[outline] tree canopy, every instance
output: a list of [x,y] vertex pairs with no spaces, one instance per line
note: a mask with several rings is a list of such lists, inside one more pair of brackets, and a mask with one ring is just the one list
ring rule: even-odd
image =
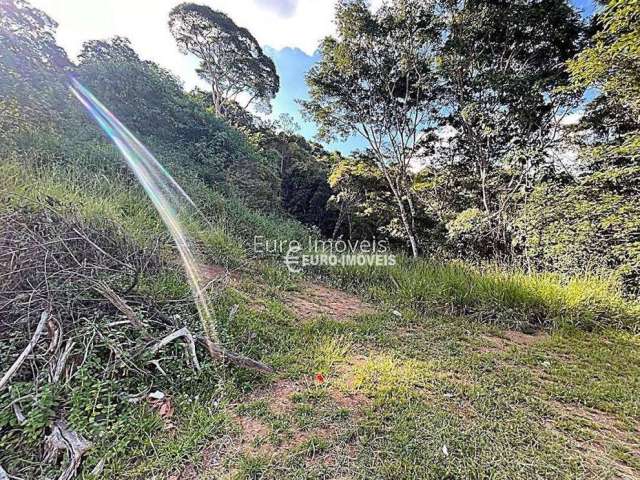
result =
[[[51,112],[62,109],[63,105],[59,101],[62,96],[60,92],[64,89],[61,79],[72,65],[64,50],[56,44],[55,37],[57,23],[41,10],[31,7],[27,2],[20,0],[0,0],[0,110],[7,118],[11,111],[18,114],[22,120],[22,124],[42,122],[51,118]],[[11,102],[15,107],[8,107]]]
[[262,49],[251,33],[245,28],[237,26],[230,17],[223,13],[204,6],[191,3],[184,3],[172,8],[169,17],[169,28],[182,52],[192,54],[200,60],[199,75],[211,84],[213,108],[217,114],[224,115],[225,107],[232,102],[243,102],[245,110],[254,102],[263,110],[270,110],[270,101],[279,90],[279,79],[273,61],[263,53]]
[[437,95],[440,84],[437,73],[437,57],[442,40],[443,24],[434,3],[406,0],[386,4],[375,13],[371,12],[365,0],[340,0],[336,8],[337,38],[326,37],[321,44],[322,60],[312,68],[307,77],[311,100],[301,102],[306,111],[318,124],[321,137],[327,138],[357,134],[365,139],[373,153],[371,157],[384,176],[395,200],[408,242],[414,255],[418,255],[418,244],[415,232],[412,194],[409,188],[410,164],[424,131],[430,128],[438,111]]

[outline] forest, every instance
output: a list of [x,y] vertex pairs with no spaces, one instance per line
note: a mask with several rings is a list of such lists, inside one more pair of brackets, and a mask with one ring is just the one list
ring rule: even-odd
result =
[[[305,137],[292,114],[272,115],[272,103],[283,86],[277,67],[253,34],[212,2],[175,4],[164,25],[205,86],[189,89],[174,71],[141,57],[127,37],[86,40],[74,59],[58,43],[56,19],[25,0],[0,0],[0,480],[17,479],[560,479],[640,479],[640,0],[601,0],[588,17],[567,0],[384,0],[335,0],[334,31],[318,44],[319,61],[305,74],[308,95],[297,100],[301,115],[317,129],[316,137]],[[329,149],[330,143],[355,138],[367,146],[347,152]]]

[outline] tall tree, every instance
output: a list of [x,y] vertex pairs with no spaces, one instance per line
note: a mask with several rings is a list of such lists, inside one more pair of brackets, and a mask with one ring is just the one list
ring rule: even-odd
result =
[[366,0],[339,0],[336,11],[337,38],[326,37],[321,44],[322,60],[313,67],[307,76],[311,100],[301,102],[308,115],[320,126],[320,137],[328,138],[358,134],[367,141],[372,153],[371,158],[384,177],[398,209],[398,214],[414,257],[418,255],[419,249],[415,223],[415,209],[411,181],[412,174],[411,165],[423,130],[433,128],[438,108],[436,100],[438,88],[437,67],[438,54],[442,39],[442,22],[434,2],[415,0],[399,0],[385,4],[376,13],[370,12]]
[[547,267],[575,272],[587,267],[616,274],[628,292],[640,295],[640,26],[640,1],[610,0],[595,18],[594,33],[589,46],[568,63],[573,88],[579,93],[589,90],[596,95],[586,106],[584,115],[578,126],[578,160],[582,170],[576,181],[567,186],[541,185],[523,215],[527,250],[537,263]]
[[0,0],[0,103],[19,100],[22,120],[41,122],[58,112],[67,99],[63,75],[71,65],[64,50],[55,43],[57,23],[42,11],[31,6],[23,0]]
[[81,51],[78,57],[82,65],[85,64],[107,62],[141,62],[140,58],[132,47],[129,39],[124,37],[116,36],[108,40],[91,40],[83,43]]
[[557,93],[557,88],[569,81],[564,62],[576,54],[582,27],[579,17],[566,0],[447,0],[447,17],[450,23],[442,58],[442,70],[446,80],[446,103],[447,123],[453,134],[446,144],[450,147],[445,161],[462,172],[465,168],[476,182],[478,194],[475,200],[468,208],[479,208],[494,222],[496,237],[506,241],[504,237],[506,225],[505,211],[523,189],[528,188],[533,175],[542,171],[542,167],[553,160],[553,152],[559,137],[558,128],[572,101],[569,95]]
[[279,79],[273,61],[263,53],[262,49],[254,37],[247,29],[237,26],[230,17],[223,13],[204,6],[191,3],[183,3],[172,9],[169,16],[169,28],[182,52],[195,55],[200,61],[199,75],[211,84],[213,108],[218,115],[223,115],[226,104],[243,100],[245,110],[255,101],[262,110],[270,110],[270,101],[276,94],[279,88]]

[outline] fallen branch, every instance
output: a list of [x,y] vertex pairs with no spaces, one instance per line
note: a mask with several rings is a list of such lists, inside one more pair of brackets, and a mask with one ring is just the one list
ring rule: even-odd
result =
[[154,355],[162,348],[173,341],[179,338],[184,338],[186,339],[194,367],[196,370],[200,370],[200,364],[197,355],[195,345],[195,341],[193,336],[187,327],[184,327],[166,336],[152,347],[151,347],[149,351],[151,355]]
[[81,463],[83,455],[92,445],[80,435],[73,431],[68,429],[64,421],[59,420],[54,423],[51,434],[45,438],[45,461],[55,464],[58,457],[58,452],[63,449],[68,452],[69,463],[57,480],[70,480],[74,478]]
[[273,373],[274,369],[270,366],[260,362],[226,350],[218,344],[216,344],[210,339],[206,337],[198,337],[199,340],[205,345],[211,357],[217,360],[230,363],[240,367],[255,370],[264,373]]
[[57,383],[60,379],[64,370],[67,360],[71,352],[75,345],[75,341],[69,340],[66,345],[63,351],[58,358],[55,364],[51,377],[52,383]]
[[13,364],[7,371],[0,380],[0,391],[3,390],[13,376],[31,352],[37,343],[47,322],[49,315],[48,311],[43,311],[41,315],[40,320],[37,326],[34,334],[31,340],[23,351]]
[[95,466],[91,472],[91,475],[96,478],[100,478],[101,475],[104,470],[105,462],[105,458],[102,458]]
[[163,376],[167,376],[166,372],[164,370],[161,366],[158,360],[152,360],[148,362],[148,363],[155,366],[155,367]]
[[98,281],[94,283],[94,288],[108,300],[115,307],[126,316],[130,323],[135,327],[139,329],[143,329],[143,324],[130,306],[108,285],[102,281]]
[[[23,425],[25,424],[27,420],[22,411],[18,403],[16,402],[12,404],[12,408],[13,410],[19,425]],[[0,479],[1,480],[1,476]]]

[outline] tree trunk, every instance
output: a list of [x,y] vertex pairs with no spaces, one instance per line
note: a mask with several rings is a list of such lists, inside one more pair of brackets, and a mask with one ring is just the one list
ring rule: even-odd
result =
[[409,242],[411,245],[411,253],[413,256],[413,258],[417,258],[420,253],[418,246],[418,241],[414,230],[411,226],[409,219],[407,217],[407,213],[404,207],[404,203],[401,198],[398,202],[398,206],[400,209],[400,217],[404,226],[405,231],[406,231],[409,238]]
[[486,188],[486,169],[484,165],[480,165],[480,170],[481,188],[482,200],[484,208],[486,213],[489,213],[489,209]]
[[344,220],[345,213],[345,209],[344,202],[340,202],[340,209],[339,213],[338,218],[334,227],[332,235],[332,239],[335,239]]
[[213,74],[213,70],[210,64],[207,64],[208,68],[211,82],[212,92],[212,100],[214,109],[216,116],[221,117],[222,115],[221,103],[220,94],[216,90],[215,82]]
[[397,190],[393,189],[395,198],[398,205],[400,216],[411,246],[412,254],[415,259],[419,256],[419,250],[417,241],[414,229],[412,227],[412,223],[409,218],[406,211],[403,200],[400,196],[396,194]]
[[384,175],[397,203],[401,220],[409,240],[412,252],[412,256],[416,259],[419,255],[419,249],[414,227],[413,226],[413,222],[407,214],[401,192],[398,184],[394,182],[384,164],[384,160],[381,160],[378,166]]

